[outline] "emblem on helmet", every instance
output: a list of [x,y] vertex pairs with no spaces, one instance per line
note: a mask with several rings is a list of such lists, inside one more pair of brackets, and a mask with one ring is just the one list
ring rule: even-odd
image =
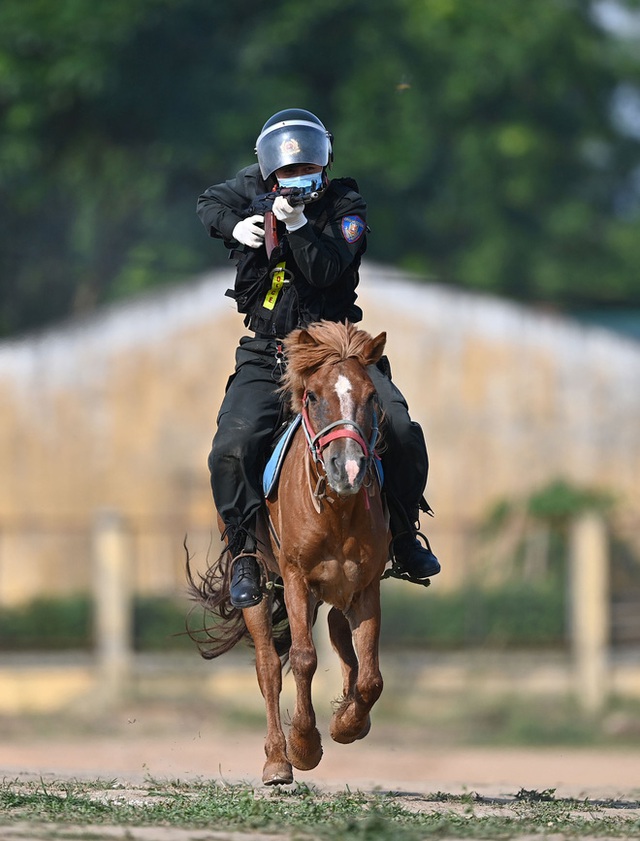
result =
[[289,138],[284,140],[280,146],[280,149],[283,155],[291,156],[294,155],[299,155],[302,151],[298,142],[295,138]]

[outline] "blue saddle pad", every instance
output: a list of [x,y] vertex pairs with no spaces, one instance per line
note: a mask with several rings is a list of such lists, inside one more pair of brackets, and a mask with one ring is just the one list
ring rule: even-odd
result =
[[263,490],[265,498],[268,498],[271,493],[275,488],[282,465],[291,440],[301,421],[301,414],[298,414],[290,423],[277,442],[273,451],[265,467],[263,475]]

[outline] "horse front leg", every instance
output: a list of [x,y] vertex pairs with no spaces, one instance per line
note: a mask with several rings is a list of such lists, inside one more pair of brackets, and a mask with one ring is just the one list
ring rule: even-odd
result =
[[[352,632],[348,621],[344,614],[338,609],[334,607],[330,610],[328,617],[329,636],[333,649],[339,657],[343,681],[343,693],[341,699],[335,703],[335,709],[340,709],[353,700],[355,688],[359,670],[358,660],[353,645]],[[365,737],[370,729],[370,720],[368,716],[364,728],[356,738],[360,739]],[[335,739],[335,735],[332,731],[331,736]]]
[[379,667],[380,603],[379,579],[362,592],[346,614],[346,618],[355,648],[354,655],[352,659],[345,642],[344,629],[340,630],[340,624],[334,617],[334,624],[339,633],[335,640],[339,640],[347,654],[342,674],[347,676],[345,696],[335,710],[330,727],[330,735],[336,741],[342,743],[350,743],[367,735],[370,728],[370,710],[381,695],[383,687],[383,682]]
[[263,770],[262,780],[265,785],[285,785],[293,782],[292,766],[286,755],[286,740],[281,721],[280,710],[280,697],[282,686],[282,666],[273,641],[271,614],[271,599],[264,598],[260,604],[243,610],[243,616],[254,643],[256,656],[256,670],[259,686],[265,702],[267,723],[267,733],[265,741],[265,750],[266,760]]
[[290,663],[296,686],[296,700],[287,742],[287,754],[294,767],[301,770],[310,770],[318,765],[322,757],[321,737],[317,728],[315,712],[312,704],[311,685],[317,666],[317,655],[312,635],[313,615],[314,606],[306,584],[294,575],[285,577],[284,582],[285,599],[289,618],[291,634]]

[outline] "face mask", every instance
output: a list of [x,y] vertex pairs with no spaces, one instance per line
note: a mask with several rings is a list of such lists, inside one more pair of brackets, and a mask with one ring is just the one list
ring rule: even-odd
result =
[[320,191],[323,187],[323,176],[322,172],[318,172],[289,178],[280,178],[278,181],[280,187],[302,189],[305,194],[313,191]]

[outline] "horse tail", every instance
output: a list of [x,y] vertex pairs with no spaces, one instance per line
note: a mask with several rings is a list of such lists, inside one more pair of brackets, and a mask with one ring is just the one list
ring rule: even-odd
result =
[[[244,621],[242,610],[232,606],[229,600],[230,576],[230,565],[228,553],[225,549],[204,574],[200,573],[194,574],[191,567],[191,559],[185,540],[187,594],[196,604],[187,617],[187,633],[196,644],[202,657],[207,660],[214,659],[228,652],[243,640],[253,646],[253,641]],[[281,582],[276,581],[271,588],[272,625],[274,645],[283,665],[287,662],[291,645],[291,632]],[[192,620],[198,606],[202,609],[202,620],[195,627]]]

